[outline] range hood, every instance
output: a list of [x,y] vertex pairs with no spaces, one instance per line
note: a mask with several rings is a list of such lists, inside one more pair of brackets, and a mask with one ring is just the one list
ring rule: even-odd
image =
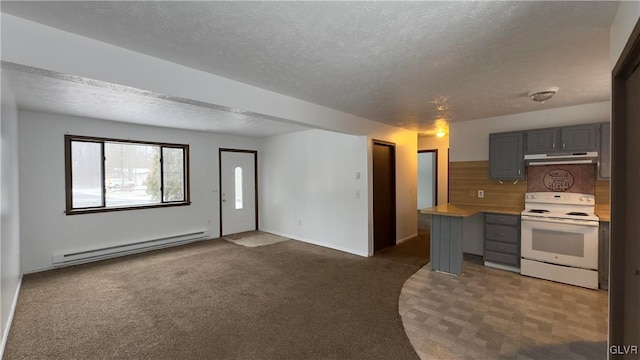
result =
[[524,156],[525,164],[530,166],[541,165],[550,165],[573,164],[593,164],[598,162],[598,154],[595,150],[590,152],[563,152],[539,154],[528,154]]

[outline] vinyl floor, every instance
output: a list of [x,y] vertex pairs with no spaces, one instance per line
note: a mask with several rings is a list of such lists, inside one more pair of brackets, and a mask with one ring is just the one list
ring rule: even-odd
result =
[[482,266],[480,256],[465,256],[463,267],[463,276],[459,277],[431,271],[428,263],[405,282],[399,300],[399,310],[406,333],[421,359],[607,359],[608,292],[587,289],[524,276],[510,272]]

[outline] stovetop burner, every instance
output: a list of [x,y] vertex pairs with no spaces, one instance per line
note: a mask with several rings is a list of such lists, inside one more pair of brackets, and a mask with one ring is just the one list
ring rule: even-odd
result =
[[569,223],[594,222],[599,220],[594,213],[595,196],[591,194],[544,192],[532,192],[525,194],[525,208],[521,214],[523,219],[530,219],[534,221],[545,221],[554,222],[565,221]]
[[567,215],[578,216],[589,216],[589,214],[582,212],[570,212],[568,213],[567,214]]

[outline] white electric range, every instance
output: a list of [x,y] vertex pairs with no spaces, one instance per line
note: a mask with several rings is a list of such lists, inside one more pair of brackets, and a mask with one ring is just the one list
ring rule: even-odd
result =
[[595,200],[594,195],[586,194],[550,192],[536,192],[525,194],[525,209],[521,214],[521,274],[594,289],[598,289],[598,232],[599,220],[595,213]]

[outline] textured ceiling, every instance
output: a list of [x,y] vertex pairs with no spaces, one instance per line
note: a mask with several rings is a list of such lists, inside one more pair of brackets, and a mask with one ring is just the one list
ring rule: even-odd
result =
[[148,125],[187,129],[254,137],[263,137],[310,129],[283,120],[183,98],[171,97],[120,85],[74,76],[2,62],[2,71],[9,81],[18,104],[22,109],[45,111],[55,113]]
[[[374,120],[411,129],[426,130],[440,117],[458,121],[610,100],[609,50],[609,29],[619,2],[566,2],[562,1],[486,2],[125,2],[3,2],[1,11],[14,15],[294,97]],[[561,88],[556,96],[544,104],[534,103],[526,96],[529,91],[550,85]]]

